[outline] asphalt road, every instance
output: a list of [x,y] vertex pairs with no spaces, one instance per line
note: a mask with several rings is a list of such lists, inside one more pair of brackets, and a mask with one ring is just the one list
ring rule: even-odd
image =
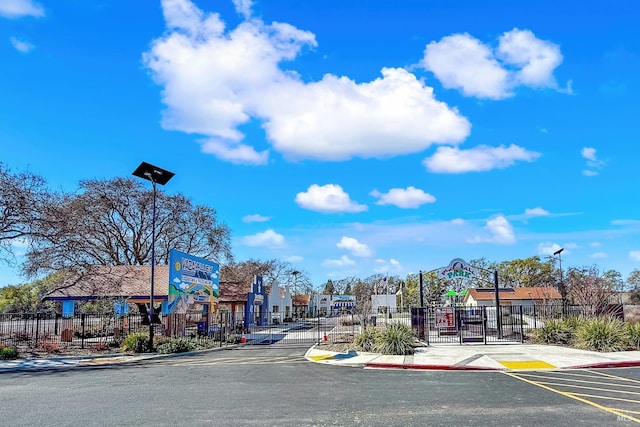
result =
[[315,364],[304,360],[303,355],[306,349],[274,346],[237,349],[115,366],[77,368],[67,370],[0,374],[0,420],[7,426],[383,426],[606,426],[635,424],[633,412],[640,412],[640,369],[572,372],[574,376],[547,372],[528,372],[524,373],[384,370],[371,370]]

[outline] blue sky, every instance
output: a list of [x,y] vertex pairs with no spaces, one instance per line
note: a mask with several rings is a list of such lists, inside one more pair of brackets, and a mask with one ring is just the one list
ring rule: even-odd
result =
[[[400,275],[445,266],[455,257],[504,261],[538,255],[544,258],[562,247],[563,268],[597,265],[601,270],[616,269],[625,277],[640,265],[640,221],[638,189],[638,113],[640,58],[640,7],[635,0],[587,1],[496,1],[352,0],[261,1],[239,0],[160,1],[0,0],[0,160],[14,170],[29,170],[44,177],[53,189],[75,190],[80,179],[129,176],[142,160],[176,172],[164,190],[183,193],[196,203],[212,206],[230,227],[236,260],[280,258],[307,272],[317,286],[330,279],[378,274]],[[0,286],[22,281],[15,269],[0,268]]]

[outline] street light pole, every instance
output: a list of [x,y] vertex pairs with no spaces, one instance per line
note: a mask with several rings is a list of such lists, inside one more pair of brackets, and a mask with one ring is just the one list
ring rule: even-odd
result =
[[173,173],[145,162],[142,162],[133,173],[133,175],[147,180],[151,181],[152,185],[153,200],[152,205],[152,226],[151,261],[150,296],[150,303],[148,312],[149,320],[149,351],[153,351],[153,345],[154,331],[153,327],[154,307],[155,253],[155,245],[156,235],[155,231],[156,211],[156,202],[157,184],[164,185],[175,175]]
[[555,251],[553,255],[557,255],[559,260],[560,276],[560,290],[562,298],[563,308],[566,306],[566,292],[563,280],[563,273],[561,257],[561,253],[562,253],[564,248],[560,248],[559,250]]

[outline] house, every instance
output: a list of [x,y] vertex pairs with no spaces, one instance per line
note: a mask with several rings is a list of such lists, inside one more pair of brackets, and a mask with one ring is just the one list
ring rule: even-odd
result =
[[273,324],[278,324],[291,317],[291,313],[292,301],[290,292],[286,287],[282,287],[275,285],[267,286],[268,298],[269,302],[270,322]]
[[[498,294],[501,306],[515,306],[532,307],[535,305],[549,305],[562,303],[562,297],[556,288],[550,287],[517,287],[513,288],[499,288]],[[470,307],[495,306],[495,290],[492,288],[469,288],[466,293],[463,300],[463,304]]]

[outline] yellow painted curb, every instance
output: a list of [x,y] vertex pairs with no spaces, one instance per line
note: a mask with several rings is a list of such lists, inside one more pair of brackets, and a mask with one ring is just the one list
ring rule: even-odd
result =
[[310,359],[314,361],[318,361],[330,359],[334,357],[334,355],[332,354],[325,354],[323,355],[319,355],[309,356],[309,360]]
[[500,361],[498,362],[508,369],[513,370],[538,369],[556,369],[556,366],[550,364],[546,362],[538,360],[530,360],[526,361]]

